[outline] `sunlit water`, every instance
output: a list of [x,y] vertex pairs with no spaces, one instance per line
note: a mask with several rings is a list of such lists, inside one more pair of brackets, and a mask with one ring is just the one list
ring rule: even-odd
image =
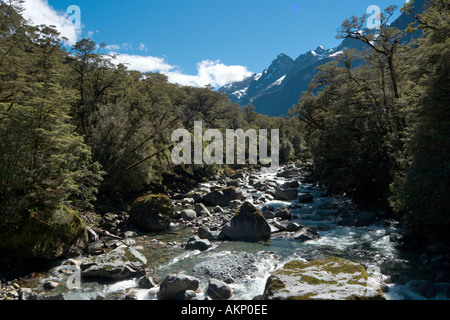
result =
[[[208,278],[196,272],[196,268],[203,263],[225,259],[231,255],[250,254],[253,259],[251,268],[244,270],[231,286],[234,291],[232,299],[239,300],[252,299],[256,296],[263,294],[266,281],[271,273],[286,262],[295,259],[312,259],[329,256],[338,256],[360,263],[366,267],[376,281],[382,281],[389,273],[401,270],[415,273],[416,267],[400,256],[389,238],[390,233],[401,231],[393,227],[387,227],[383,221],[363,228],[338,226],[338,210],[342,208],[351,209],[355,205],[345,196],[325,197],[322,187],[302,182],[298,191],[314,194],[314,203],[299,204],[297,209],[291,209],[293,216],[292,221],[302,225],[314,227],[319,230],[320,239],[303,243],[277,235],[267,243],[220,242],[214,243],[212,248],[204,252],[185,250],[179,246],[156,246],[150,240],[155,238],[165,243],[175,241],[179,243],[185,241],[193,234],[191,230],[174,225],[166,233],[149,235],[138,240],[136,245],[141,246],[141,251],[147,258],[149,268],[162,279],[168,274],[181,272],[197,277],[201,280],[201,291],[205,292]],[[114,298],[130,289],[134,291],[139,299],[156,299],[156,290],[140,289],[135,279],[112,283],[100,284],[96,282],[83,282],[82,291],[101,291],[109,298]],[[409,291],[403,286],[390,285],[390,291],[385,293],[387,299],[401,300],[406,299],[422,299],[424,298]],[[261,178],[282,184],[292,179],[276,177],[276,170],[260,172]],[[278,209],[298,202],[270,201],[256,206],[260,209],[268,204]],[[250,202],[253,196],[258,197],[261,193],[249,187],[241,189]],[[199,293],[196,298],[202,298],[205,294]],[[212,183],[205,183],[204,187],[211,187]]]

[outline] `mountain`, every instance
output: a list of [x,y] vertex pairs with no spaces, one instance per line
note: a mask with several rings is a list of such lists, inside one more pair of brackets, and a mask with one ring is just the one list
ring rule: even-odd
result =
[[242,105],[245,105],[250,103],[257,97],[263,94],[274,90],[278,86],[280,85],[288,72],[292,67],[294,60],[282,52],[271,64],[268,69],[259,74],[254,74],[239,82],[233,82],[226,85],[219,89],[219,91],[225,93],[230,96],[231,100]]
[[[297,104],[302,93],[306,91],[311,81],[317,73],[317,68],[333,60],[342,52],[347,49],[355,49],[359,51],[367,49],[367,45],[355,39],[344,39],[338,47],[331,49],[326,49],[320,46],[315,49],[301,55],[294,60],[282,52],[271,64],[268,69],[259,74],[254,74],[240,82],[235,82],[227,84],[218,90],[227,94],[233,102],[240,104],[242,106],[253,104],[256,108],[256,112],[270,116],[277,116],[286,115],[291,107]],[[413,16],[402,13],[396,20],[392,22],[391,26],[404,31],[414,20]],[[425,0],[415,0],[415,11],[419,13],[423,11]],[[406,34],[402,41],[409,41],[420,36],[421,32],[419,31],[413,34]]]

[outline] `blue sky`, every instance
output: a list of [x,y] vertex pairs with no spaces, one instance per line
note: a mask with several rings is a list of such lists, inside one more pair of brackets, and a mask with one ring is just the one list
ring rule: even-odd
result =
[[[203,72],[233,72],[245,74],[249,72],[262,72],[279,53],[283,52],[295,59],[299,55],[315,48],[320,45],[329,48],[337,46],[340,41],[335,38],[336,32],[342,21],[354,15],[362,16],[370,5],[377,5],[383,9],[392,4],[401,7],[405,0],[307,0],[126,0],[36,0],[26,0],[29,6],[35,5],[28,10],[29,17],[39,19],[39,5],[46,5],[58,15],[63,16],[70,5],[76,5],[80,8],[82,29],[73,37],[90,37],[98,43],[103,42],[110,46],[106,50],[122,54],[123,61],[129,61],[139,69],[148,61],[155,69],[159,62],[162,72],[173,72],[192,80]],[[230,65],[235,68],[227,69]]]

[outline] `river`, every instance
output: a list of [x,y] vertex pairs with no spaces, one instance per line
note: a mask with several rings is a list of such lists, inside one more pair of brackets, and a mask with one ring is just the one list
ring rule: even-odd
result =
[[[321,239],[304,242],[297,241],[285,236],[283,232],[273,234],[271,241],[264,243],[226,242],[213,242],[213,247],[203,252],[198,250],[190,251],[184,249],[180,244],[186,241],[194,233],[192,229],[176,222],[171,225],[170,229],[162,233],[149,234],[135,238],[135,247],[144,254],[148,261],[148,267],[154,276],[163,279],[167,274],[182,272],[196,277],[202,280],[204,286],[209,276],[226,278],[228,274],[235,281],[229,285],[234,289],[233,300],[249,300],[263,293],[266,281],[271,273],[288,261],[296,259],[314,259],[327,256],[337,256],[361,263],[368,271],[374,280],[383,283],[385,295],[388,300],[426,299],[405,286],[405,281],[394,283],[393,278],[420,279],[428,278],[416,253],[399,251],[391,240],[390,234],[402,233],[398,223],[391,218],[378,217],[374,223],[363,227],[339,226],[339,212],[343,210],[356,210],[356,205],[345,195],[327,195],[324,187],[306,180],[278,177],[277,170],[263,169],[262,171],[252,172],[251,176],[266,182],[270,181],[279,185],[294,180],[300,180],[299,193],[307,192],[314,196],[314,202],[300,204],[296,201],[285,201],[271,200],[259,204],[257,199],[268,194],[250,186],[248,173],[241,182],[243,195],[259,209],[269,205],[276,209],[285,206],[290,206],[293,219],[290,221],[318,230]],[[80,292],[101,292],[106,299],[116,299],[128,292],[133,292],[134,299],[145,300],[157,299],[156,290],[143,289],[139,288],[136,278],[114,283],[82,280]],[[35,286],[50,280],[61,281],[65,279],[60,272],[63,267],[62,263],[42,275]],[[200,185],[204,188],[220,187],[219,181],[211,181]],[[50,294],[70,291],[66,286],[62,285]],[[205,296],[201,291],[196,297],[201,299]]]

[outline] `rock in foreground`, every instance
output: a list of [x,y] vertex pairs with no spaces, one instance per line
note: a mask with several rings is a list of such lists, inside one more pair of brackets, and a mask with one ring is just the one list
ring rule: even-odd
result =
[[92,257],[85,260],[81,265],[82,275],[86,277],[98,277],[105,278],[117,281],[137,276],[140,271],[144,269],[147,262],[146,258],[136,250],[129,247],[123,246],[115,249],[107,253]]
[[261,240],[266,241],[270,239],[271,233],[270,225],[260,211],[258,211],[250,202],[245,202],[239,209],[235,216],[226,224],[222,227],[221,234],[227,239],[237,241],[241,241],[256,242]]
[[328,259],[318,260],[308,262],[296,261],[292,261],[286,264],[280,269],[274,272],[267,281],[263,299],[270,300],[384,300],[385,298],[380,288],[369,282],[369,276],[363,266],[354,262],[338,258],[332,258]]
[[159,300],[174,300],[182,296],[186,290],[190,290],[195,291],[199,286],[199,280],[191,276],[181,274],[175,275],[177,274],[170,274],[163,280],[160,286],[159,296]]
[[0,250],[3,249],[9,252],[14,252],[14,256],[19,258],[46,259],[51,260],[61,258],[71,258],[82,254],[88,245],[88,236],[86,228],[79,216],[79,213],[63,205],[51,214],[35,212],[31,213],[26,220],[23,227],[18,231],[4,234],[0,234]]

